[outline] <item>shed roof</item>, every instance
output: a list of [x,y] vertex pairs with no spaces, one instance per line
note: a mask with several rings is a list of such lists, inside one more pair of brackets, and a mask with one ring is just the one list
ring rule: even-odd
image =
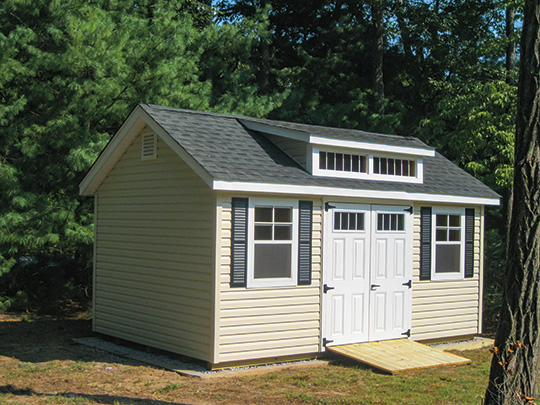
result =
[[386,181],[313,176],[274,144],[262,133],[248,129],[245,125],[246,121],[263,124],[269,127],[285,129],[312,135],[374,143],[427,149],[431,149],[418,139],[408,136],[387,135],[355,130],[324,127],[221,114],[194,111],[144,104],[139,106],[210,175],[213,180],[259,183],[271,185],[311,186],[358,190],[366,190],[468,197],[498,200],[500,195],[438,153],[423,157],[424,171],[422,184]]

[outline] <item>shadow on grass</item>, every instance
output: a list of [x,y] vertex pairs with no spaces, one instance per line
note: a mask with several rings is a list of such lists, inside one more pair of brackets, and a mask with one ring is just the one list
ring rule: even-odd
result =
[[15,396],[20,400],[24,397],[57,397],[69,399],[81,398],[93,401],[102,404],[137,404],[162,405],[186,405],[185,403],[181,403],[141,398],[136,398],[112,395],[98,395],[75,393],[68,392],[66,393],[40,393],[28,388],[24,389],[20,389],[10,385],[0,386],[0,394],[10,394]]
[[143,364],[134,360],[114,356],[108,353],[83,346],[73,341],[74,338],[81,338],[95,336],[91,329],[91,320],[78,317],[63,319],[55,319],[47,317],[28,321],[6,321],[0,322],[0,357],[7,357],[25,363],[31,363],[35,364],[53,361],[73,361],[114,363],[126,365],[133,365],[137,366]]

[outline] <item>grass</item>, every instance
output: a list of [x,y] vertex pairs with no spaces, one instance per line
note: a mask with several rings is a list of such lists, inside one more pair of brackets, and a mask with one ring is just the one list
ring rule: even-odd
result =
[[395,376],[382,374],[372,369],[347,362],[331,364],[327,366],[307,366],[267,372],[259,375],[242,375],[204,379],[180,376],[166,371],[144,366],[117,363],[111,364],[100,361],[53,361],[39,364],[21,363],[8,369],[17,371],[4,374],[11,383],[13,388],[0,390],[0,402],[27,403],[20,397],[33,398],[33,403],[56,404],[83,404],[114,403],[114,400],[102,401],[101,397],[104,393],[120,403],[131,403],[126,398],[152,398],[157,404],[174,403],[245,403],[356,404],[479,404],[483,395],[489,369],[489,353],[485,349],[462,353],[474,359],[471,365],[423,370]]
[[487,349],[459,353],[473,361],[470,365],[422,370],[391,376],[349,361],[339,359],[326,366],[311,366],[293,367],[276,370],[256,369],[247,373],[231,374],[227,377],[198,378],[186,377],[74,344],[71,339],[89,334],[89,323],[77,320],[57,322],[36,320],[29,323],[18,320],[0,325],[3,349],[0,353],[0,404],[66,404],[70,405],[103,404],[145,404],[158,405],[186,403],[193,404],[392,404],[480,404],[487,382],[491,356]]

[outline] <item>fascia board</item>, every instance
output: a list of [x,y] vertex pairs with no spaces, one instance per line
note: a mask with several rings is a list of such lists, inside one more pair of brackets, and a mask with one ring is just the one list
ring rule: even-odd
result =
[[134,138],[145,125],[145,121],[142,116],[147,114],[138,105],[131,113],[98,157],[79,185],[79,191],[80,195],[93,195],[99,186],[131,143]]
[[137,106],[123,124],[107,145],[79,185],[79,191],[80,195],[90,196],[94,194],[106,177],[146,124],[172,149],[211,187],[213,179],[212,176],[190,155],[145,111],[139,106]]
[[412,193],[404,191],[369,190],[318,186],[308,186],[284,184],[275,184],[218,180],[214,180],[213,185],[213,190],[220,191],[285,194],[336,197],[343,197],[364,198],[388,200],[395,200],[455,204],[488,205],[493,205],[498,206],[500,202],[499,198],[476,197],[421,193]]
[[356,149],[384,152],[387,153],[396,153],[417,156],[435,156],[435,150],[431,148],[424,148],[404,146],[388,145],[388,144],[368,142],[348,140],[343,140],[312,135],[309,136],[309,144]]
[[296,140],[305,142],[309,142],[309,134],[303,132],[280,128],[269,125],[248,120],[249,119],[239,119],[240,122],[247,128],[251,130],[264,133],[283,137]]

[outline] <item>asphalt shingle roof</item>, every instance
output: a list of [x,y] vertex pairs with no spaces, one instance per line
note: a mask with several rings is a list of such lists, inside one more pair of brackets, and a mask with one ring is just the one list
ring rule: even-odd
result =
[[378,134],[361,131],[307,125],[221,114],[201,112],[145,104],[140,106],[216,180],[242,181],[275,184],[306,185],[358,189],[437,194],[489,198],[498,198],[499,195],[438,153],[433,157],[424,156],[424,180],[423,184],[314,176],[309,173],[268,139],[264,134],[248,130],[241,122],[247,120],[284,129],[288,129],[318,136],[393,145],[427,148],[425,144],[416,138]]

